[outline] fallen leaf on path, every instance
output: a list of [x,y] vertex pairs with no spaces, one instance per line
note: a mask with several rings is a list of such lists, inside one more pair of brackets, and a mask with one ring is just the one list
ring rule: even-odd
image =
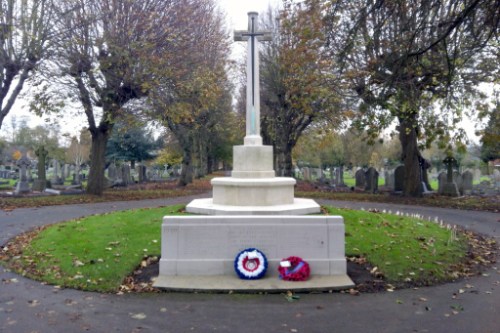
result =
[[131,318],[141,320],[145,319],[147,316],[143,313],[138,313],[136,314],[131,314]]

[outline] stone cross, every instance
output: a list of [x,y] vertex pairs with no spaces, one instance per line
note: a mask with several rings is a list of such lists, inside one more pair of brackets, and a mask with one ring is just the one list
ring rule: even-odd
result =
[[247,71],[246,118],[246,135],[244,141],[244,145],[262,145],[262,139],[260,135],[260,105],[259,66],[258,41],[268,41],[272,40],[271,32],[263,31],[258,31],[257,27],[258,23],[258,13],[254,12],[248,12],[248,31],[234,31],[234,41],[248,41],[247,58]]
[[27,180],[27,172],[26,174],[27,169],[31,164],[30,160],[25,156],[24,156],[18,160],[16,164],[19,168],[20,166],[20,181],[22,182],[26,182]]
[[447,181],[448,183],[452,183],[453,181],[453,168],[456,164],[456,159],[450,155],[443,160],[443,164],[447,167]]

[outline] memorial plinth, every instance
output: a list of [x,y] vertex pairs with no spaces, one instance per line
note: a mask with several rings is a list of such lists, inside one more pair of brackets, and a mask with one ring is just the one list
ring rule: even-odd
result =
[[[249,31],[235,33],[235,40],[248,40],[246,130],[244,145],[233,147],[233,170],[230,177],[214,178],[211,182],[213,189],[213,198],[194,200],[186,206],[186,212],[205,216],[165,216],[162,225],[162,244],[159,276],[155,283],[156,287],[179,290],[267,290],[330,289],[351,287],[353,283],[346,273],[344,230],[343,218],[339,216],[311,216],[306,214],[320,213],[320,207],[314,200],[294,198],[295,178],[275,177],[272,146],[263,146],[260,134],[259,106],[258,39],[270,40],[267,33],[256,31],[257,13],[249,13]],[[247,248],[257,248],[267,256],[269,265],[266,278],[248,283],[240,282],[234,270],[235,255]],[[278,266],[280,261],[290,256],[300,256],[309,263],[312,275],[306,286],[298,282],[293,286],[288,282],[278,280]]]
[[199,214],[216,215],[287,215],[302,215],[320,212],[320,207],[314,200],[294,198],[294,187],[296,183],[296,179],[285,177],[276,177],[273,168],[273,151],[272,146],[255,145],[233,146],[233,170],[230,177],[224,177],[214,178],[211,182],[213,189],[213,198],[193,200],[186,208],[187,212]]

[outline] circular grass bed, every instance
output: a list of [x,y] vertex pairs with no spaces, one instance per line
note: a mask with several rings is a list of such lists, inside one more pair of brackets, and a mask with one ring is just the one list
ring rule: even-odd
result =
[[[0,251],[0,263],[25,276],[58,286],[100,292],[139,291],[152,291],[150,278],[155,276],[154,266],[161,251],[161,225],[163,216],[184,214],[184,205],[125,211],[92,216],[46,226],[18,236],[6,244]],[[346,253],[349,263],[348,273],[361,290],[370,291],[391,289],[412,286],[430,285],[454,280],[460,277],[477,273],[481,267],[491,265],[496,247],[493,240],[483,238],[477,235],[416,217],[382,213],[377,211],[362,211],[322,207],[325,214],[344,216],[346,235]]]

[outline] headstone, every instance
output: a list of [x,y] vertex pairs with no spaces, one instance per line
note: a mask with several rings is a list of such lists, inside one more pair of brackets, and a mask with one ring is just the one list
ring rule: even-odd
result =
[[396,192],[400,192],[404,191],[404,185],[405,169],[404,165],[399,165],[394,171],[394,191]]
[[458,171],[454,171],[453,174],[453,182],[456,183],[458,189],[461,195],[462,193],[463,195],[463,181],[462,176]]
[[360,169],[356,171],[355,176],[355,186],[359,188],[365,188],[366,180],[365,171],[362,169]]
[[116,181],[122,184],[123,184],[123,172],[121,167],[117,167],[116,170],[116,178],[115,176]]
[[126,185],[130,184],[132,181],[131,182],[130,166],[127,164],[123,164],[121,168],[122,170],[122,176],[123,184]]
[[463,194],[465,194],[469,195],[472,193],[473,185],[473,173],[469,171],[465,171],[462,175],[463,184],[462,186],[463,190]]
[[61,166],[60,170],[60,174],[61,182],[64,183],[66,175],[65,165],[67,165],[63,163]]
[[19,180],[17,183],[16,188],[14,192],[16,195],[19,194],[27,193],[31,192],[31,191],[27,177],[26,173],[28,168],[31,164],[30,160],[25,156],[22,156],[16,163],[16,165],[20,168],[19,171]]
[[48,151],[44,149],[44,146],[40,146],[36,151],[35,149],[35,153],[38,158],[37,169],[37,174],[38,178],[34,181],[33,188],[33,190],[40,191],[40,192],[44,190],[47,186],[46,173],[45,166],[46,162],[46,158],[48,154]]
[[500,171],[497,169],[496,168],[493,172],[492,179],[494,186],[496,189],[500,189]]
[[379,174],[377,170],[375,168],[371,167],[365,172],[365,191],[372,193],[374,193],[378,192],[378,178]]
[[477,168],[475,170],[474,168],[473,175],[473,181],[478,182],[480,182],[482,174],[481,175],[481,170]]
[[116,175],[117,171],[115,170],[117,169],[115,163],[111,163],[108,167],[108,179],[113,183],[115,182],[117,178]]
[[310,169],[308,167],[304,167],[302,170],[303,178],[305,181],[309,181],[311,180]]
[[54,159],[53,159],[53,172],[51,180],[51,183],[54,185],[61,185],[61,179],[59,176],[60,170],[60,166],[58,160]]
[[451,155],[443,160],[443,164],[447,167],[447,174],[446,183],[444,183],[443,190],[443,195],[453,196],[456,197],[460,196],[460,193],[458,188],[457,183],[454,182],[453,172],[453,168],[456,166],[457,162]]
[[139,183],[146,182],[147,180],[147,170],[146,166],[142,165],[141,165],[137,167],[138,179]]
[[386,170],[384,173],[384,178],[385,186],[389,189],[393,191],[394,191],[394,186],[395,180],[394,171]]
[[80,185],[82,180],[82,175],[79,173],[81,172],[80,165],[76,164],[73,176],[72,185]]
[[444,188],[444,186],[447,181],[447,173],[443,171],[444,172],[439,173],[438,178],[438,194],[443,194]]

